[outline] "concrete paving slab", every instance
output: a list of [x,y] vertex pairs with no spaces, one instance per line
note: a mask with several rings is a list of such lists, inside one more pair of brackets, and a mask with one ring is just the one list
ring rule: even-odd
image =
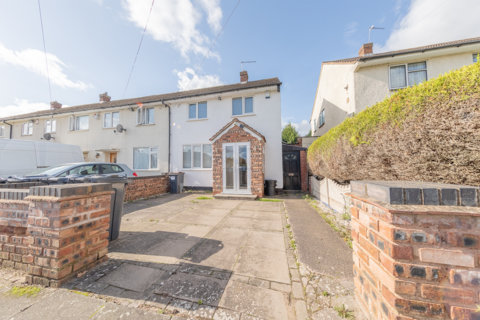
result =
[[134,319],[143,319],[148,320],[152,319],[159,320],[166,320],[170,319],[170,316],[165,315],[146,311],[141,309],[135,309],[123,306],[113,303],[109,302],[96,313],[91,319],[94,320],[101,320]]
[[79,294],[70,292],[66,290],[59,290],[38,301],[29,308],[22,312],[14,316],[14,320],[47,319],[52,319],[53,314],[55,319],[88,319],[105,304],[104,300],[97,299]]
[[124,264],[98,281],[114,286],[138,292],[144,292],[159,278],[166,272],[162,270],[148,268],[129,264]]
[[281,292],[254,286],[238,282],[230,281],[227,286],[219,304],[219,306],[225,308],[255,316],[268,319],[275,319],[277,320],[288,319],[287,307],[288,303],[287,297]]
[[151,262],[159,262],[169,264],[175,263],[197,243],[202,239],[195,237],[180,240],[176,239],[166,239],[155,245],[145,252],[145,254]]
[[295,304],[295,308],[296,316],[297,320],[309,320],[310,318],[307,311],[306,305],[304,301],[298,300]]
[[147,227],[155,223],[156,222],[144,221],[128,221],[124,218],[122,221],[120,231],[125,231],[123,232],[132,231],[137,231],[135,232],[141,231]]
[[172,235],[168,237],[171,239],[187,239],[191,237],[203,238],[212,228],[212,226],[194,225],[187,225],[177,231],[179,232]]
[[220,300],[228,281],[219,279],[192,274],[184,273],[177,273],[171,277],[159,288],[154,292],[157,294],[167,294],[172,297],[189,301],[196,302],[200,301],[204,304],[212,306],[216,306]]
[[257,213],[256,211],[238,210],[236,210],[232,213],[232,217],[253,218],[254,218]]
[[237,264],[235,265],[234,272],[237,274],[278,282],[290,284],[290,279],[288,265],[285,252],[255,247],[245,247],[240,254]]
[[238,246],[240,246],[244,241],[248,235],[249,231],[244,229],[240,229],[227,227],[222,227],[218,229],[213,233],[213,234],[209,236],[210,239],[217,240],[225,244],[230,244]]
[[270,202],[252,201],[250,202],[246,201],[238,208],[241,210],[265,211],[277,212],[281,212],[281,208],[283,207],[283,203],[279,202]]
[[281,220],[259,220],[255,219],[253,222],[253,229],[262,230],[281,231],[283,231],[283,225]]
[[214,200],[213,204],[215,205],[212,207],[219,209],[226,209],[231,210],[238,206],[242,201],[232,200]]
[[194,303],[191,308],[188,312],[188,318],[191,319],[212,319],[216,310],[216,308],[214,307],[202,304]]
[[285,252],[286,248],[285,249],[285,244],[284,235],[279,233],[266,232],[256,231],[252,231],[249,235],[245,246],[250,247],[258,247]]
[[218,308],[215,313],[213,319],[214,320],[240,320],[241,313],[239,312],[234,311],[226,309],[220,308]]
[[163,222],[159,222],[151,225],[144,229],[143,232],[149,232],[154,233],[158,232],[173,233],[177,233],[186,225],[184,224],[175,223]]
[[233,217],[229,217],[225,222],[223,225],[225,227],[236,227],[247,228],[251,228],[252,224],[252,219],[248,218]]
[[51,291],[44,289],[35,296],[30,296],[14,297],[9,294],[9,290],[14,286],[2,286],[0,289],[0,320],[5,320],[10,319],[21,313],[22,311],[26,310],[43,299],[47,296],[52,293]]
[[184,257],[184,261],[190,263],[219,269],[224,271],[226,270],[231,271],[234,266],[242,247],[222,243],[216,240],[207,240],[196,248],[195,250]]

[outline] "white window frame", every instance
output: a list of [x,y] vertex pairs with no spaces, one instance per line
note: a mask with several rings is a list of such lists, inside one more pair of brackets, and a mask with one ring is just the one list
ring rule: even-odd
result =
[[[213,170],[213,144],[186,144],[181,146],[181,155],[182,169],[185,170]],[[212,146],[212,151],[211,149],[212,155],[212,167],[208,168],[205,168],[203,163],[204,147],[205,145],[209,145]],[[190,146],[191,148],[191,166],[192,167],[188,168],[182,167],[184,166],[183,155],[183,151],[185,146]],[[200,146],[201,150],[201,166],[199,167],[194,167],[194,147],[196,146]]]
[[319,117],[319,123],[318,127],[320,128],[321,127],[325,124],[325,109],[324,109],[320,112]]
[[[136,113],[136,124],[139,125],[154,125],[155,123],[155,108],[153,107],[140,107],[142,108],[137,108]],[[145,123],[146,121],[146,112],[144,111],[152,109],[153,109],[153,123]]]
[[[28,136],[33,135],[33,122],[29,121],[30,122],[23,123],[21,129],[22,127],[21,133],[22,131],[22,136]],[[25,126],[27,126],[27,133],[25,133]]]
[[4,125],[0,125],[0,138],[3,138],[5,135],[5,127]]
[[315,117],[314,122],[314,131],[313,129],[314,133],[317,129],[317,122]]
[[[202,101],[194,103],[189,103],[187,109],[187,120],[208,120],[208,102],[206,101]],[[205,118],[200,118],[198,117],[199,113],[199,104],[201,103],[205,103],[207,106],[207,117]],[[195,118],[190,118],[190,107],[191,105],[195,105],[195,112],[196,110]]]
[[[254,96],[252,95],[253,96],[248,96],[236,97],[232,98],[231,109],[231,113],[232,117],[237,117],[246,116],[255,115],[255,107]],[[240,99],[238,98],[242,98],[242,114],[238,115],[233,115],[233,100],[236,99]],[[245,99],[248,98],[252,98],[252,112],[250,113],[246,113],[245,110]]]
[[[45,125],[44,132],[47,133],[56,133],[56,119],[51,119],[49,120],[45,120]],[[49,124],[50,128],[50,131],[47,131],[47,127],[48,123],[51,123]],[[53,130],[53,123],[55,123],[55,130]]]
[[[424,62],[425,64],[425,69],[421,69],[410,72],[414,72],[425,71],[426,73],[426,77],[425,81],[428,81],[428,62],[426,61],[416,61],[418,62],[413,62],[401,64],[391,65],[388,70],[389,84],[390,90],[397,90],[413,86],[415,84],[409,84],[408,75],[409,74],[408,67],[409,64],[412,64]],[[402,87],[394,88],[392,88],[391,83],[391,68],[395,67],[399,67],[397,66],[405,66],[405,72],[406,86]]]
[[[114,113],[118,113],[119,115],[119,123],[120,121],[120,112],[118,111],[114,111],[110,112],[104,113],[103,122],[103,128],[113,128],[117,127],[113,125],[113,115]],[[106,121],[107,114],[110,114],[112,118],[111,119],[112,126],[108,127],[105,125]]]
[[478,57],[480,54],[480,53],[474,53],[473,55],[472,53],[472,58],[474,59],[472,59],[475,64],[477,62],[475,61]]
[[[133,157],[132,166],[134,171],[158,171],[159,169],[159,164],[160,160],[159,155],[159,147],[154,146],[152,147],[137,147],[133,148],[133,154],[132,152]],[[135,169],[135,149],[145,149],[143,148],[148,148],[149,150],[148,158],[149,160],[149,169]],[[157,166],[156,168],[152,168],[151,165],[151,155],[156,153],[157,155]],[[158,150],[156,152],[152,152],[152,149],[155,148]]]
[[[73,115],[69,117],[69,121],[68,128],[69,131],[85,131],[89,130],[89,118],[90,118],[88,114],[87,115],[83,114],[84,115]],[[77,128],[77,118],[79,118],[80,117],[87,117],[88,121],[88,128],[86,129],[81,129]]]

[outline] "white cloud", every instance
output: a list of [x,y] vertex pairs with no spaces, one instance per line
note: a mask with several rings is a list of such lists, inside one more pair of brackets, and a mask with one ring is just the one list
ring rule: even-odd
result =
[[[45,61],[45,55],[43,51],[32,49],[26,49],[22,51],[14,51],[8,49],[0,43],[0,64],[3,63],[25,68],[32,72],[39,74],[47,78],[47,73]],[[68,78],[62,69],[67,65],[54,55],[47,52],[48,68],[51,82],[53,85],[57,85],[63,88],[72,88],[80,90],[84,90],[91,86],[80,81],[74,82]]]
[[[476,37],[479,37],[480,23],[480,19],[478,19],[478,12],[480,12],[480,1],[476,0],[447,1],[431,0],[412,0],[407,13],[397,24],[386,42],[384,46],[375,44],[374,51],[376,53],[409,48],[431,44]],[[397,1],[397,7],[401,7],[404,1]]]
[[[183,91],[188,84],[187,90],[223,85],[224,84],[217,75],[208,75],[202,76],[194,75],[194,70],[190,68],[186,68],[184,71],[180,71],[174,70],[178,77],[178,83],[177,87]],[[189,81],[191,83],[188,85]]]
[[357,32],[358,28],[358,23],[356,22],[353,22],[349,23],[345,26],[344,31],[343,37],[345,42],[346,43],[350,45],[357,45],[359,41],[359,40],[354,37]]
[[[201,21],[202,15],[194,6],[191,0],[164,0],[154,5],[147,28],[147,33],[151,35],[155,40],[170,43],[178,50],[184,58],[188,60],[188,54],[191,53],[203,56],[208,52],[210,39],[196,27]],[[128,12],[128,19],[143,30],[145,26],[152,2],[151,0],[123,0],[123,6]],[[219,29],[222,12],[218,0],[201,0],[201,5],[207,13],[207,21],[211,27],[215,30]],[[218,53],[214,52],[210,52],[209,56],[220,60]]]
[[299,123],[295,123],[288,120],[290,120],[294,119],[293,117],[290,117],[286,118],[282,118],[281,123],[282,121],[282,128],[290,122],[296,129],[298,131],[300,136],[304,136],[307,135],[311,128],[310,123],[309,124],[308,120],[303,120]]
[[[3,106],[5,107],[0,107],[0,118],[13,116],[23,114],[44,110],[50,110],[50,105],[46,103],[39,102],[35,103],[25,99],[20,99],[16,98],[13,105]],[[61,107],[68,107],[68,105],[64,105]]]

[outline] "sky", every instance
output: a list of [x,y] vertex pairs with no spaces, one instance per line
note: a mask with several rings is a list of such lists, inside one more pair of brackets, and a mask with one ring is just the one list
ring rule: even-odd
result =
[[[156,0],[152,8],[152,0],[40,0],[51,90],[51,97],[47,75],[38,0],[0,1],[0,118],[49,108],[50,101],[55,100],[66,106],[72,106],[99,102],[99,93],[108,92],[113,100],[165,93],[198,88],[240,82],[241,61],[257,61],[243,66],[252,80],[278,77],[282,82],[282,124],[291,122],[303,136],[308,132],[310,115],[314,100],[322,62],[357,56],[361,45],[368,42],[368,29],[373,25],[386,29],[371,31],[375,53],[480,36],[480,0],[295,0]],[[152,9],[143,41],[128,86],[127,84],[149,14]]]

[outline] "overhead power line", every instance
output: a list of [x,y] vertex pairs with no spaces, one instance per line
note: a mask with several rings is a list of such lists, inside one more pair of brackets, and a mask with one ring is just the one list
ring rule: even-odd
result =
[[231,13],[229,17],[218,34],[214,41],[210,47],[207,53],[204,57],[200,64],[197,67],[192,77],[185,88],[182,90],[184,91],[186,90],[194,78],[197,72],[205,60],[208,55],[211,51],[214,45],[218,39],[220,35],[223,31],[239,4],[240,4],[241,0],[239,0]]
[[51,103],[53,101],[52,97],[50,80],[49,75],[48,63],[47,58],[47,53],[46,49],[44,33],[43,26],[43,22],[42,18],[41,9],[40,0],[38,0],[39,13],[40,17],[41,26],[43,43],[44,49],[45,59],[47,74],[48,83],[49,87],[50,101]]
[[123,99],[127,90],[135,65],[136,61],[140,51],[143,40],[148,24],[151,14],[154,4],[155,0],[153,0],[147,20],[139,45],[135,58],[133,64],[124,92],[122,98]]

